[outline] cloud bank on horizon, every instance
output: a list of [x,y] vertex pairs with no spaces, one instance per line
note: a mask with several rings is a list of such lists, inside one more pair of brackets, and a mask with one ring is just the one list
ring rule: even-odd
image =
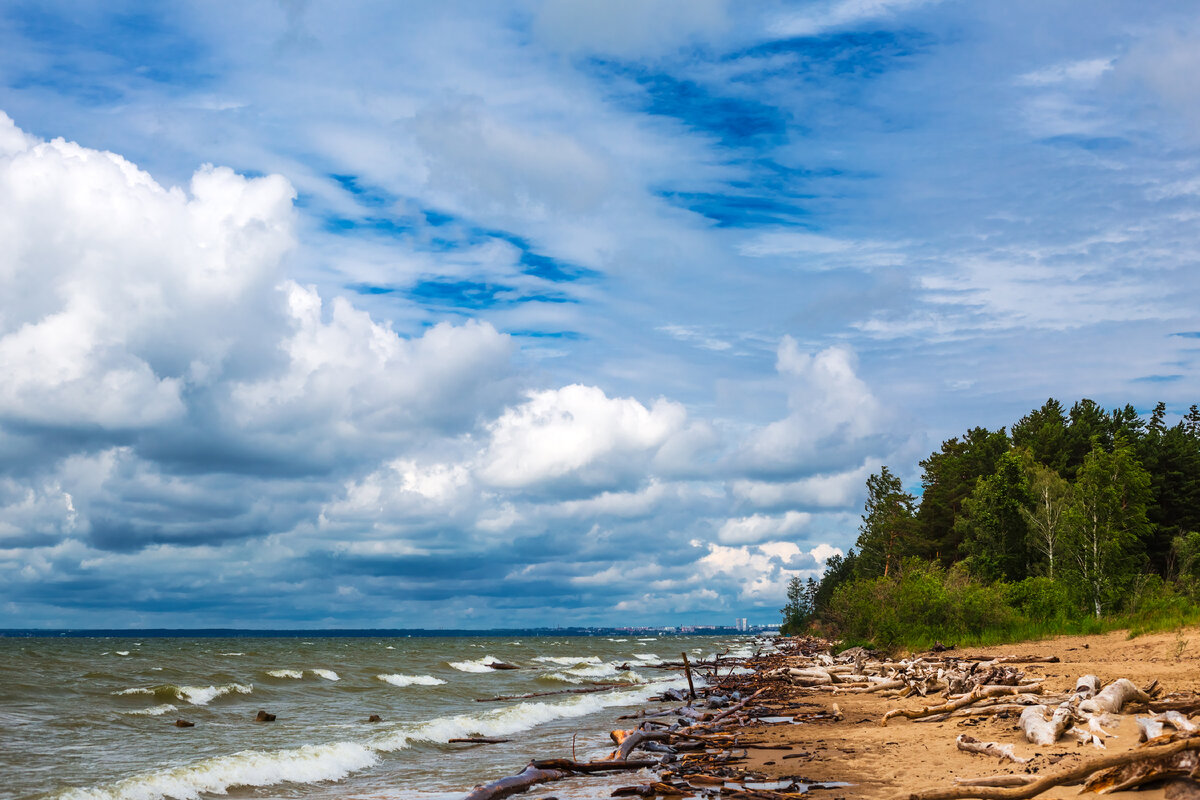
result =
[[1200,17],[1184,2],[1134,10],[1119,5],[969,4],[915,0],[734,4],[716,0],[517,0],[508,4],[391,3],[0,4],[0,626],[458,627],[776,621],[789,578],[818,574],[826,558],[854,544],[866,477],[886,462],[915,487],[917,460],[970,425],[1005,426],[1049,396],[1184,410],[1198,395],[1200,159],[1194,72]]

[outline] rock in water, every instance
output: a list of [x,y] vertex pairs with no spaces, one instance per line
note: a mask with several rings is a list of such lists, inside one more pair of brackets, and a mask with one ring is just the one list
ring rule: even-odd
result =
[[495,670],[515,670],[520,668],[515,665],[503,662],[496,661],[486,665]]
[[381,716],[377,714],[373,714],[369,716],[367,721],[373,723],[382,722]]
[[174,726],[180,728],[187,728],[194,727],[196,723],[182,719],[178,719],[174,722]]
[[276,720],[276,715],[272,714],[260,709],[255,718],[255,722],[272,722]]

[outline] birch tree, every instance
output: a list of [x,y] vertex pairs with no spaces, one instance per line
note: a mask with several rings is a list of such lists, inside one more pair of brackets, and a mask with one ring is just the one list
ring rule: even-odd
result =
[[1150,477],[1134,456],[1130,447],[1122,440],[1117,440],[1111,453],[1097,444],[1085,458],[1078,471],[1074,491],[1074,497],[1064,530],[1078,589],[1097,617],[1114,606],[1122,590],[1138,572],[1144,557],[1142,540],[1149,530],[1146,508],[1150,495]]
[[1029,493],[1033,501],[1030,507],[1020,509],[1027,524],[1032,549],[1046,558],[1047,577],[1054,580],[1056,559],[1060,552],[1066,517],[1071,501],[1071,487],[1056,471],[1039,463],[1034,463],[1030,465]]

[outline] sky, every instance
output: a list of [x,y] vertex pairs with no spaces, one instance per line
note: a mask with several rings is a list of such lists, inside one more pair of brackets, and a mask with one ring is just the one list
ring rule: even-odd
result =
[[790,578],[813,576],[856,541],[868,475],[886,465],[919,491],[919,460],[971,426],[1008,426],[1049,397],[1180,413],[1199,398],[1200,310],[1200,13],[1193,2],[850,0],[626,0],[106,2],[0,0],[0,627],[453,627],[776,623]]

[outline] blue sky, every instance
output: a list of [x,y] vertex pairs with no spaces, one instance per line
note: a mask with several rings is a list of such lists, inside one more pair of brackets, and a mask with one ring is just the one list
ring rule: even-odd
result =
[[1200,19],[1191,3],[1015,2],[1000,4],[906,0],[734,3],[711,0],[454,2],[0,3],[0,420],[0,626],[428,626],[651,624],[776,620],[788,578],[817,574],[825,558],[854,544],[866,477],[885,463],[916,487],[918,459],[972,425],[1006,426],[1050,396],[1148,409],[1161,399],[1175,415],[1197,400],[1200,183]]

